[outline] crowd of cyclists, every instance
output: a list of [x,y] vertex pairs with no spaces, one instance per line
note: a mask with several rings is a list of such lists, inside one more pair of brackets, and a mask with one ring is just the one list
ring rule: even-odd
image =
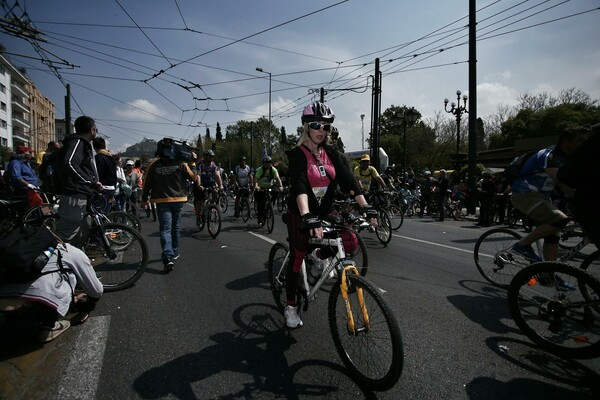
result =
[[[554,200],[558,189],[568,196],[572,194],[568,186],[558,181],[557,170],[588,134],[580,130],[564,131],[556,147],[540,150],[525,166],[523,174],[510,184],[502,175],[484,171],[477,184],[477,193],[471,193],[459,171],[425,170],[419,174],[409,167],[405,172],[393,166],[380,173],[370,163],[369,154],[363,155],[354,169],[344,154],[330,144],[339,137],[339,132],[332,126],[334,115],[330,107],[318,101],[305,107],[302,117],[303,131],[297,146],[287,154],[288,162],[281,160],[275,163],[270,155],[264,155],[259,166],[253,168],[242,155],[233,170],[225,171],[215,160],[215,153],[210,148],[189,160],[170,160],[157,149],[157,160],[145,168],[139,160],[123,159],[107,151],[104,139],[96,136],[97,130],[91,117],[79,122],[77,137],[64,142],[80,164],[72,169],[83,177],[80,182],[72,182],[74,190],[60,193],[59,214],[63,227],[56,230],[66,242],[75,241],[76,229],[69,225],[70,233],[64,230],[66,222],[81,223],[90,193],[101,193],[110,209],[127,211],[145,208],[148,217],[153,203],[158,205],[162,253],[166,273],[173,270],[175,260],[179,257],[178,235],[181,206],[165,215],[167,203],[185,203],[192,197],[198,227],[203,223],[203,205],[208,196],[216,197],[227,191],[234,196],[233,218],[240,217],[240,199],[248,195],[256,204],[256,216],[259,228],[265,224],[264,206],[267,199],[275,204],[278,197],[286,206],[288,234],[292,251],[288,279],[291,283],[285,315],[287,326],[293,329],[303,325],[295,310],[293,291],[300,263],[306,256],[308,238],[323,236],[318,220],[331,211],[334,201],[341,196],[353,198],[359,210],[373,226],[376,222],[372,206],[378,201],[375,195],[390,197],[385,201],[397,202],[406,215],[430,216],[441,222],[447,215],[459,219],[463,209],[474,214],[474,209],[464,206],[475,197],[479,205],[478,225],[487,227],[495,223],[507,223],[514,208],[534,220],[535,229],[512,247],[516,253],[534,262],[541,260],[531,249],[531,242],[545,238],[544,259],[556,259],[557,234],[566,224],[569,217]],[[45,188],[37,175],[45,157],[61,150],[61,144],[53,142],[37,165],[32,165],[33,151],[23,146],[18,147],[14,158],[3,175],[3,189],[15,197],[25,199]],[[178,183],[174,186],[156,177],[172,173]],[[267,189],[272,189],[272,197],[266,197]],[[166,185],[158,190],[156,184]],[[65,162],[65,168],[74,167]]]

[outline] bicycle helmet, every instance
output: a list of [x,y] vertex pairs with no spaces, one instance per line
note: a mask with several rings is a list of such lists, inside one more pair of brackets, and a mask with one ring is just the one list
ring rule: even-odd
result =
[[330,123],[333,123],[335,115],[332,110],[327,104],[318,101],[308,105],[304,108],[301,120],[303,124],[305,123],[317,121],[322,121]]
[[204,150],[203,155],[206,156],[213,156],[214,158],[215,154],[212,149],[206,149],[208,150]]
[[263,157],[262,161],[265,162],[272,162],[272,158],[271,157],[267,155],[268,156]]

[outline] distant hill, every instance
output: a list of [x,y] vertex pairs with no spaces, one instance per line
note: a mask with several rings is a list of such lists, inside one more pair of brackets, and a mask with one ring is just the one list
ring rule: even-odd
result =
[[123,157],[148,158],[149,159],[154,157],[156,152],[157,146],[157,142],[152,139],[144,138],[142,141],[133,145],[128,147],[121,155]]

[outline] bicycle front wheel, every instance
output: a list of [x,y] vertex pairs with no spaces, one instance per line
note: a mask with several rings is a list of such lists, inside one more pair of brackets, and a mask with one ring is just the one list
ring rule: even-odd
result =
[[139,232],[141,232],[141,224],[138,218],[132,214],[122,211],[112,211],[105,215],[111,222],[118,223],[130,226]]
[[[344,364],[359,381],[369,387],[376,390],[387,390],[394,386],[401,376],[403,365],[403,347],[399,326],[389,306],[382,297],[380,290],[365,278],[348,271],[346,277],[348,288],[348,306],[342,296],[340,285],[334,285],[330,293],[328,307],[329,323],[335,347]],[[352,328],[349,315],[351,315],[354,323]]]
[[565,264],[553,262],[543,262],[534,264],[521,270],[514,278],[510,285],[508,293],[508,305],[514,321],[524,334],[541,348],[562,357],[584,359],[600,356],[600,281],[590,274],[578,268]]
[[106,292],[114,291],[126,288],[134,284],[141,276],[145,271],[148,261],[148,250],[146,242],[140,233],[131,227],[126,225],[115,223],[107,223],[101,227],[102,233],[107,239],[111,252],[115,255],[114,259],[110,257],[108,249],[104,249],[104,245],[97,240],[93,241],[89,241],[85,247],[85,251],[89,258]]
[[376,235],[379,240],[382,244],[387,245],[391,241],[392,235],[391,221],[388,212],[384,210],[379,210],[378,224],[376,228]]
[[475,245],[474,252],[475,263],[481,275],[489,282],[495,285],[503,288],[507,288],[515,274],[523,268],[523,264],[515,262],[511,249],[516,242],[521,239],[521,235],[514,231],[504,228],[496,228],[484,232],[478,239]]
[[269,203],[265,212],[265,218],[267,230],[268,233],[272,233],[272,232],[274,228],[274,221],[275,223],[274,212],[273,208]]
[[227,211],[228,207],[228,201],[227,197],[225,193],[221,193],[218,198],[219,209],[221,213],[225,213]]
[[240,214],[244,223],[246,223],[251,217],[250,205],[249,201],[247,197],[243,197],[240,201]]
[[402,226],[404,218],[403,212],[399,206],[394,204],[392,204],[388,207],[387,211],[390,217],[391,229],[395,231],[399,229]]
[[214,205],[210,205],[208,209],[206,217],[206,222],[208,231],[212,238],[216,238],[220,232],[221,228],[221,214],[218,207]]
[[287,304],[286,289],[286,282],[287,264],[289,260],[285,258],[288,256],[289,250],[285,244],[278,242],[271,247],[267,266],[270,288],[274,298],[278,310],[283,313],[284,309]]

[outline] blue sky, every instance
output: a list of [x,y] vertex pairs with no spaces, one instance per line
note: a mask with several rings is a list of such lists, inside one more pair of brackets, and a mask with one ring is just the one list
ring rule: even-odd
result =
[[[256,66],[272,73],[272,117],[275,125],[293,133],[299,124],[300,109],[312,99],[309,89],[329,88],[326,98],[336,113],[336,123],[349,150],[361,149],[361,114],[365,114],[364,133],[370,130],[371,86],[375,58],[380,57],[383,74],[382,110],[392,105],[415,106],[427,120],[443,110],[443,98],[456,99],[456,89],[468,94],[467,1],[431,0],[421,2],[393,0],[358,1],[224,0],[139,0],[71,1],[19,0],[15,13],[25,12],[49,42],[40,44],[43,49],[78,67],[58,69],[63,81],[71,83],[73,118],[83,113],[94,116],[112,151],[119,151],[145,137],[157,140],[164,136],[190,140],[210,127],[213,138],[217,121],[223,128],[242,119],[249,120],[268,115],[268,75],[255,71]],[[600,0],[491,1],[478,1],[478,116],[483,118],[495,112],[499,104],[514,105],[519,94],[544,92],[554,93],[572,86],[585,91],[600,100]],[[36,86],[56,104],[58,118],[64,117],[64,86],[48,67],[36,60],[19,56],[39,57],[31,44],[0,32],[0,38],[15,64],[25,67]]]

